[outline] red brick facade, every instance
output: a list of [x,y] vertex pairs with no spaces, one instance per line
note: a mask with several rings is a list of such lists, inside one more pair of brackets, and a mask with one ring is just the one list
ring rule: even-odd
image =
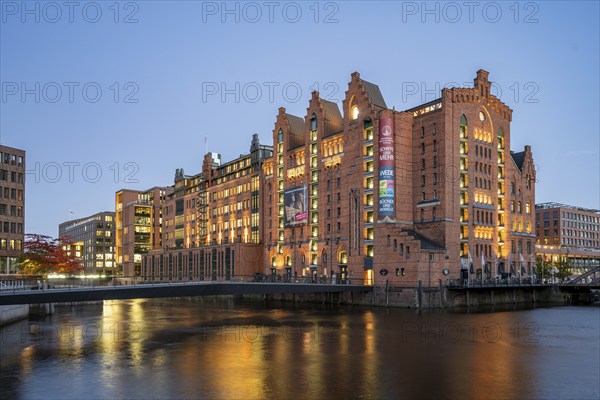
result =
[[[393,284],[410,286],[436,284],[461,277],[461,265],[468,263],[470,253],[477,276],[487,269],[489,276],[497,274],[499,266],[506,272],[523,258],[530,263],[534,251],[533,216],[535,172],[529,145],[520,153],[510,153],[510,125],[512,111],[491,94],[487,72],[479,70],[473,88],[444,89],[439,99],[404,112],[388,109],[377,86],[362,80],[358,73],[353,73],[340,114],[335,105],[319,98],[315,91],[303,120],[280,109],[273,132],[274,156],[265,163],[265,207],[267,211],[265,237],[265,271],[294,275],[330,275],[334,273],[342,279],[358,279],[366,283],[381,283],[389,279]],[[385,173],[380,167],[380,125],[387,118],[393,125],[393,214],[380,216],[380,185]],[[284,222],[286,206],[283,202],[287,190],[307,186],[309,210],[307,224],[286,228]]]
[[[207,264],[213,277],[226,269],[226,249],[233,244],[248,246],[250,256],[236,261],[235,274],[259,272],[299,279],[325,277],[343,282],[382,284],[388,279],[394,285],[409,286],[445,284],[449,279],[473,278],[487,272],[490,277],[524,260],[529,263],[534,253],[533,212],[535,196],[535,173],[530,146],[518,153],[510,152],[510,126],[512,111],[491,93],[487,71],[479,70],[472,88],[443,89],[439,99],[406,111],[398,111],[388,108],[379,88],[353,73],[340,110],[336,104],[320,98],[318,92],[313,92],[304,117],[293,116],[280,107],[272,132],[273,146],[260,146],[255,136],[250,153],[226,164],[214,163],[214,154],[206,155],[202,173],[192,177],[181,175],[175,184],[174,198],[165,204],[170,208],[178,193],[177,184],[185,204],[179,222],[171,222],[165,217],[164,243],[177,254],[192,249],[181,264],[187,273],[207,275]],[[157,274],[146,260],[144,272],[151,275]],[[470,260],[476,275],[465,273]],[[197,217],[195,227],[192,222],[194,213]],[[196,263],[201,251],[204,258]]]

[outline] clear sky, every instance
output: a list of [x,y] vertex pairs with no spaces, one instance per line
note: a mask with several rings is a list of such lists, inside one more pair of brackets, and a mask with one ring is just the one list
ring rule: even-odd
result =
[[221,152],[224,162],[248,152],[252,133],[258,133],[262,143],[270,144],[277,108],[283,106],[291,113],[304,117],[311,90],[319,89],[323,97],[341,103],[352,71],[359,71],[363,79],[379,84],[388,106],[402,111],[437,97],[442,86],[471,85],[477,69],[489,70],[492,89],[513,111],[512,149],[519,152],[525,144],[531,145],[538,170],[536,202],[553,201],[600,209],[599,165],[599,2],[572,2],[394,2],[352,1],[330,2],[204,2],[196,1],[68,2],[0,1],[0,79],[2,86],[0,118],[0,143],[27,150],[26,232],[56,236],[59,222],[114,208],[114,193],[121,188],[145,189],[157,185],[172,185],[176,167],[191,175],[200,172],[206,137],[208,151]]

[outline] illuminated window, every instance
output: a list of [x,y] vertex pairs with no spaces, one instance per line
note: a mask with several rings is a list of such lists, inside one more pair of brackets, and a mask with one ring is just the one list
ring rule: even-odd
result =
[[460,137],[461,139],[465,139],[468,138],[467,121],[467,120],[464,114],[463,114],[460,119]]
[[350,105],[350,116],[352,120],[357,120],[359,115],[359,111],[357,102],[355,97],[354,96],[351,100]]

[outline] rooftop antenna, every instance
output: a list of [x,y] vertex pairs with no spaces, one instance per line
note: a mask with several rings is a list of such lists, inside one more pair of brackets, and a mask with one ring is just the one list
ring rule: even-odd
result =
[[207,144],[208,139],[206,135],[204,139],[205,149],[205,154],[207,154],[208,153]]

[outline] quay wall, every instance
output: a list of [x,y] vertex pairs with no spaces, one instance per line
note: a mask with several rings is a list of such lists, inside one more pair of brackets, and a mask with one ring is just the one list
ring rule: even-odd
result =
[[572,303],[572,296],[566,293],[561,293],[557,287],[507,287],[460,289],[450,289],[446,287],[423,288],[413,287],[388,287],[376,286],[368,292],[293,294],[248,295],[240,296],[244,299],[315,303],[328,303],[415,308],[460,308],[467,307],[524,304],[537,304],[554,305],[568,304]]
[[29,314],[29,305],[8,305],[4,306],[0,306],[0,326],[8,325],[14,322],[28,318]]

